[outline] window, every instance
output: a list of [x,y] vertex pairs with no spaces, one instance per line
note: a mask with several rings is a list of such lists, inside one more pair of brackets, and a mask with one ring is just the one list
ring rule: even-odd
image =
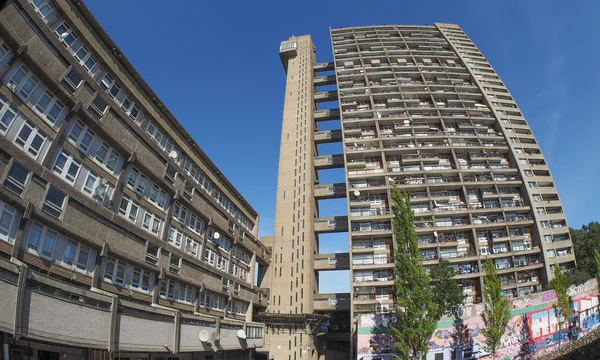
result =
[[546,213],[545,208],[541,207],[537,207],[539,208],[536,208],[536,212],[538,215],[542,215]]
[[99,147],[94,158],[99,164],[106,168],[110,172],[115,174],[118,172],[116,167],[119,160],[120,156],[117,152],[104,142],[99,146]]
[[169,270],[176,272],[179,272],[179,269],[181,265],[181,259],[178,257],[172,254],[171,253],[171,258],[169,261]]
[[160,281],[160,296],[163,298],[170,300],[174,300],[175,296],[174,297],[175,289],[175,282],[172,280],[168,279],[164,279]]
[[194,232],[200,235],[204,232],[204,221],[197,216],[191,213],[189,222],[187,226],[187,227]]
[[6,99],[0,96],[0,131],[3,135],[7,133],[8,129],[12,126],[17,115],[17,109],[10,104]]
[[42,210],[52,216],[59,218],[63,212],[63,208],[66,196],[65,194],[55,188],[54,186],[50,185],[46,194],[45,200],[42,206]]
[[542,201],[542,196],[538,194],[534,194],[533,197],[534,201],[538,202],[541,201]]
[[131,221],[135,223],[138,215],[140,206],[134,201],[129,197],[127,195],[123,195],[121,201],[119,208],[119,213]]
[[177,170],[173,167],[170,165],[167,166],[165,177],[171,182],[174,183],[177,177]]
[[156,143],[160,145],[163,139],[163,134],[155,124],[151,122],[149,122],[149,123],[146,130],[147,133]]
[[217,260],[217,266],[216,264],[217,269],[227,272],[228,270],[228,261],[225,257],[221,256],[219,256]]
[[196,257],[198,253],[199,243],[194,239],[188,236],[186,239],[185,252],[195,257]]
[[100,94],[96,94],[96,95],[90,104],[88,108],[88,109],[99,121],[108,109],[108,105],[101,96]]
[[104,275],[104,279],[108,281],[114,283],[112,284],[123,286],[125,281],[126,264],[119,260],[109,256],[106,261]]
[[182,284],[180,282],[178,292],[178,296],[177,300],[181,302],[188,303],[192,304],[193,298],[193,293],[195,289],[191,286]]
[[89,129],[90,128],[78,119],[73,125],[69,134],[68,139],[78,148],[85,153],[87,153],[90,147],[95,136],[94,132]]
[[551,235],[544,235],[544,241],[547,242],[553,242],[553,239]]
[[13,226],[13,222],[16,217],[16,210],[0,200],[0,239],[11,243],[15,240],[11,238],[11,230]]
[[125,112],[131,119],[136,120],[138,116],[140,113],[140,109],[135,103],[129,96],[126,96],[123,101],[121,105],[121,107]]
[[77,39],[78,38],[71,27],[66,24],[66,22],[61,23],[54,31],[55,34],[67,49],[70,49]]
[[528,184],[529,188],[535,188],[539,187],[537,185],[537,183],[533,182],[529,182]]
[[32,0],[30,1],[35,10],[38,15],[42,20],[45,19],[48,14],[53,11],[53,7],[50,4],[50,0]]
[[29,173],[29,171],[17,162],[13,162],[11,167],[6,178],[3,183],[4,187],[16,194],[20,196],[24,190],[25,186]]
[[7,55],[10,51],[9,47],[0,39],[0,61],[4,61],[3,60]]
[[139,194],[143,194],[148,181],[147,177],[138,170],[134,168],[131,168],[127,181],[127,186]]
[[72,94],[76,93],[75,92],[83,82],[83,78],[81,76],[75,69],[71,68],[67,73],[61,82],[62,85]]
[[13,75],[8,82],[9,87],[19,96],[24,100],[27,100],[37,85],[39,80],[23,65],[21,66]]
[[547,256],[548,258],[552,258],[556,256],[555,254],[555,250],[553,249],[549,249],[551,250],[547,250]]
[[181,248],[183,233],[178,230],[175,228],[171,227],[169,231],[168,242],[178,248]]
[[37,160],[42,148],[47,140],[47,136],[38,129],[30,120],[26,120],[23,124],[16,137],[13,141],[32,157]]
[[44,226],[39,223],[35,222],[30,230],[30,231],[27,243],[27,249],[32,251],[43,257],[48,258],[52,260],[57,239],[58,233],[55,231]]
[[549,228],[549,222],[547,221],[541,221],[540,223],[542,228]]
[[524,171],[525,175],[526,176],[530,177],[533,176],[533,172],[530,170],[526,170]]
[[187,217],[188,211],[186,207],[182,206],[179,202],[175,202],[173,206],[172,218],[174,219],[183,225],[185,225]]
[[61,150],[57,157],[52,171],[72,185],[74,184],[77,177],[82,166],[81,162],[72,155],[63,150]]
[[107,91],[110,96],[114,99],[118,96],[121,90],[121,86],[117,84],[116,80],[108,73],[104,73],[106,74],[101,78],[100,85],[101,87]]
[[147,270],[142,269],[134,266],[131,284],[132,288],[145,292],[149,292],[152,286],[154,278],[154,274],[153,274]]
[[153,184],[149,195],[148,200],[160,209],[165,210],[168,204],[168,194],[157,185]]
[[162,219],[147,209],[144,209],[144,215],[142,224],[142,228],[156,235],[158,235],[160,231],[160,227],[162,222]]
[[97,61],[94,57],[90,50],[84,45],[79,48],[79,50],[74,53],[74,56],[79,62],[88,72],[89,73],[93,70],[97,63]]
[[55,125],[64,107],[64,106],[58,99],[55,95],[50,92],[51,91],[46,90],[39,99],[37,103],[34,107],[38,112],[42,118],[46,119],[50,124]]
[[216,255],[214,252],[209,249],[205,249],[204,257],[204,261],[210,265],[213,266],[215,265]]

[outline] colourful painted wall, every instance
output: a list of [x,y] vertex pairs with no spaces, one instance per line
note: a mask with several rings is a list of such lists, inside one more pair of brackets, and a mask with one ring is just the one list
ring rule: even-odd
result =
[[[559,342],[563,343],[569,339],[567,331],[561,331],[562,339],[559,339],[558,324],[552,304],[556,299],[555,291],[547,291],[525,297],[513,299],[511,303],[511,319],[502,340],[502,344],[498,350],[499,359],[533,359],[556,349]],[[393,320],[393,315],[389,314],[360,315],[357,332],[357,360],[367,360],[377,356],[387,360],[391,355],[394,348],[393,340],[387,330],[387,324]],[[573,335],[583,336],[595,328],[600,324],[600,317],[598,311],[598,289],[596,280],[592,279],[584,284],[570,288],[569,292],[575,317],[575,323],[571,331]],[[445,360],[450,358],[450,350],[456,343],[455,337],[456,331],[454,321],[440,321],[430,343],[430,354],[443,352]],[[484,338],[481,332],[483,325],[481,315],[482,305],[478,304],[464,309],[467,316],[463,320],[474,343],[482,347]]]

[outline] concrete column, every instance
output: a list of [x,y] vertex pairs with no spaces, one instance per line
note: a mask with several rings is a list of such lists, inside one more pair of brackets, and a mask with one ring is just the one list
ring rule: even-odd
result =
[[22,324],[23,306],[26,289],[26,282],[28,271],[28,266],[22,262],[19,266],[20,272],[19,272],[17,288],[17,294],[15,304],[14,335],[19,337],[22,333]]
[[116,349],[117,335],[118,305],[118,297],[114,296],[112,300],[111,307],[111,319],[109,333],[108,351],[113,351]]

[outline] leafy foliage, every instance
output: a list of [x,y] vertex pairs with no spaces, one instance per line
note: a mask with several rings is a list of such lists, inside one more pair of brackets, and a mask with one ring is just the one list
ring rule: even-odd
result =
[[411,209],[408,195],[394,186],[392,190],[393,206],[392,204],[393,217],[392,222],[396,245],[394,275],[395,273],[395,284],[394,288],[395,300],[396,321],[390,325],[390,332],[396,341],[396,349],[400,358],[423,359],[428,349],[428,343],[436,327],[438,310],[433,300],[433,295],[430,285],[430,278],[422,265],[422,258],[418,246],[418,240],[417,235],[413,227],[414,215]]
[[594,257],[594,250],[600,249],[600,223],[593,221],[587,225],[583,225],[581,229],[570,229],[570,232],[575,252],[577,263],[577,268],[589,275],[590,278],[596,276],[597,268],[596,261]]
[[568,280],[566,275],[560,270],[560,266],[556,263],[554,266],[554,279],[551,281],[550,286],[556,293],[557,297],[557,301],[555,305],[554,304],[556,314],[559,322],[559,333],[562,329],[563,325],[565,321],[570,319],[570,311],[569,298],[567,294],[568,284]]
[[596,264],[595,279],[596,277],[598,285],[600,288],[600,251],[599,253],[598,249],[594,249],[594,256]]
[[488,351],[492,352],[492,358],[495,358],[496,351],[501,342],[501,339],[507,327],[510,317],[509,304],[509,300],[501,296],[501,284],[493,261],[487,257],[484,267],[485,274],[484,277],[484,297],[485,301],[484,308],[482,315],[485,327],[481,332],[486,338],[485,342]]
[[431,280],[435,287],[433,289],[433,298],[438,308],[438,319],[444,314],[455,317],[459,317],[461,314],[463,301],[465,297],[463,293],[462,288],[458,286],[458,282],[452,278],[456,275],[456,271],[453,269],[448,261],[440,258],[438,266],[433,267],[430,273]]

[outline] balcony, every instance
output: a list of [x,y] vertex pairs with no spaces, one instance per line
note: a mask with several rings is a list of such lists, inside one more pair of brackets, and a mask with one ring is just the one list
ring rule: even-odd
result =
[[344,216],[339,216],[341,217],[336,217],[318,218],[314,220],[314,230],[317,234],[322,233],[329,233],[348,232],[348,218]]
[[318,92],[314,94],[313,98],[316,104],[317,103],[333,101],[337,101],[338,99],[338,95],[337,91],[327,91],[323,92]]
[[324,199],[345,198],[346,196],[346,183],[337,183],[335,184],[321,184],[315,185],[314,190],[314,195],[315,199],[320,200]]
[[393,267],[393,259],[390,255],[386,254],[377,254],[371,255],[365,254],[363,255],[353,255],[352,262],[353,267],[357,269],[364,268],[370,269],[381,268],[386,268]]
[[314,142],[317,144],[340,142],[342,141],[342,135],[341,130],[324,130],[326,131],[321,131],[315,132],[314,137]]
[[380,233],[384,233],[391,232],[392,228],[391,223],[377,223],[366,222],[358,224],[352,224],[351,230],[353,234],[362,235],[374,235]]
[[323,121],[335,120],[340,118],[340,110],[338,109],[329,109],[325,110],[319,110],[315,111],[313,115],[316,122]]
[[318,64],[317,64],[313,66],[313,70],[316,72],[321,72],[326,71],[335,70],[335,64],[332,62],[326,62]]
[[331,85],[336,84],[336,77],[333,75],[327,75],[329,76],[325,76],[315,77],[313,82],[315,86],[320,86]]
[[340,154],[335,154],[331,155],[318,156],[314,157],[314,166],[316,170],[332,169],[337,168],[344,168],[344,155]]
[[332,253],[328,254],[319,254],[315,255],[314,266],[315,271],[341,270],[349,270],[349,253]]
[[315,294],[313,300],[313,307],[315,311],[350,311],[350,293],[332,293],[330,294]]

